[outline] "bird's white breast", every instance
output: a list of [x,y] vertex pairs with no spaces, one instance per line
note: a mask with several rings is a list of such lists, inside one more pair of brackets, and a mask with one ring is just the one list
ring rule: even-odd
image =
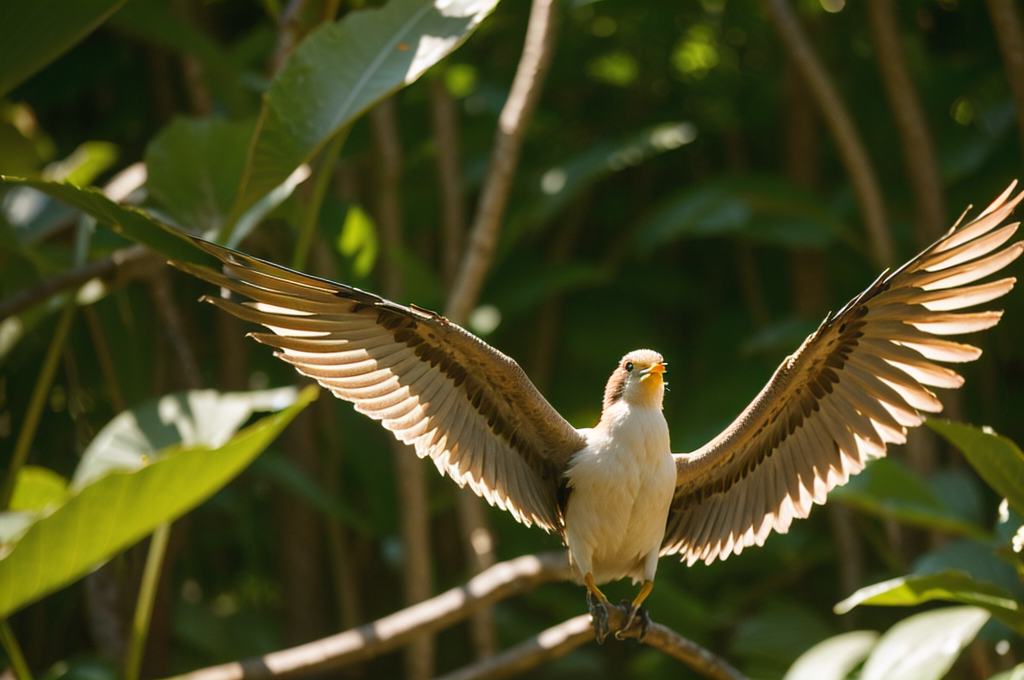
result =
[[639,408],[620,402],[601,427],[583,431],[589,444],[573,456],[566,473],[571,492],[566,510],[566,538],[572,562],[580,578],[589,571],[598,584],[630,576],[635,581],[653,578],[676,480],[675,465],[671,454],[668,427],[660,408]]

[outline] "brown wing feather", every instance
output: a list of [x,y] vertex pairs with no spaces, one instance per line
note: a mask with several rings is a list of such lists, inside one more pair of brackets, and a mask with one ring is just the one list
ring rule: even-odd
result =
[[376,420],[402,441],[413,446],[420,457],[431,457],[438,469],[528,525],[535,523],[547,530],[561,531],[561,519],[556,499],[559,480],[571,454],[585,446],[584,438],[545,400],[514,361],[436,313],[399,305],[358,289],[303,274],[195,238],[199,246],[223,262],[223,273],[189,263],[175,262],[176,267],[246,298],[244,303],[212,296],[203,299],[240,318],[265,326],[273,332],[251,334],[256,340],[277,349],[276,355]]
[[1003,296],[1015,285],[1014,277],[968,287],[975,281],[1006,266],[1024,251],[1022,240],[992,254],[1015,234],[1017,223],[997,229],[1024,196],[1024,192],[1010,199],[1015,182],[974,221],[951,231],[896,272],[883,276],[820,326],[791,357],[786,359],[757,398],[722,434],[693,454],[677,454],[677,484],[661,554],[680,553],[687,562],[720,560],[753,544],[761,545],[773,529],[784,534],[794,518],[806,517],[813,503],[824,503],[827,492],[863,469],[869,459],[884,456],[888,443],[904,443],[907,429],[923,422],[920,412],[940,412],[942,405],[927,386],[956,388],[964,381],[957,373],[932,361],[963,362],[978,358],[980,349],[934,337],[978,331],[996,324],[1002,312],[955,312]]

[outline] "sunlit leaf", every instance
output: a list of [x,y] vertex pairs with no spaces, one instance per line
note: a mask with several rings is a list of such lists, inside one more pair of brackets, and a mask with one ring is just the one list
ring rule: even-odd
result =
[[940,680],[950,669],[964,647],[972,641],[981,627],[989,618],[989,612],[976,607],[953,607],[935,610],[912,616],[896,624],[884,634],[866,661],[859,680]]
[[323,23],[298,46],[267,91],[239,195],[231,214],[236,219],[258,200],[283,182],[296,168],[308,160],[341,129],[393,91],[418,79],[425,71],[459,46],[494,8],[498,0],[457,0],[436,3],[429,0],[409,0],[389,3],[382,8],[351,12],[336,23]]
[[115,203],[94,188],[82,188],[69,184],[7,177],[3,176],[0,180],[1,187],[29,187],[42,192],[67,205],[83,211],[123,236],[144,244],[169,258],[214,266],[216,261],[201,251],[176,230],[162,223],[139,209]]
[[372,270],[376,262],[378,251],[378,244],[376,226],[370,217],[359,205],[354,205],[349,208],[337,241],[337,250],[342,256],[352,259],[353,272],[358,278],[366,277]]
[[[255,393],[247,406],[244,393],[223,395],[227,402],[221,409],[215,392],[204,392],[170,395],[116,417],[96,438],[101,441],[88,453],[73,481],[65,504],[41,514],[15,543],[4,546],[0,566],[0,619],[78,578],[117,553],[148,535],[156,526],[175,519],[208,498],[245,468],[317,394],[315,387],[302,391]],[[234,434],[235,430],[255,409],[283,409]]]
[[860,589],[834,607],[836,613],[843,614],[860,605],[893,606],[914,606],[927,602],[937,600],[971,605],[985,609],[1001,621],[1020,633],[1024,633],[1024,613],[1021,606],[1006,589],[991,584],[978,582],[962,572],[948,571],[939,574],[919,576],[915,575],[899,577]]
[[4,95],[80,41],[106,20],[125,0],[76,0],[70,3],[59,0],[34,0],[26,2],[0,2],[0,97]]
[[1024,515],[1024,453],[1013,441],[997,434],[989,428],[985,427],[980,428],[970,425],[937,419],[927,419],[926,424],[959,449],[985,482],[1006,499],[1018,514]]
[[100,141],[90,141],[80,145],[66,158],[50,164],[44,169],[43,177],[51,181],[64,182],[78,186],[89,186],[100,175],[114,165],[118,155],[118,147],[112,143]]
[[44,467],[29,465],[25,465],[19,471],[9,506],[11,510],[20,511],[25,510],[36,511],[44,509],[49,504],[62,501],[67,489],[67,480],[58,474]]
[[860,630],[842,634],[824,640],[802,654],[786,673],[783,680],[846,680],[853,669],[865,660],[880,636],[876,631]]

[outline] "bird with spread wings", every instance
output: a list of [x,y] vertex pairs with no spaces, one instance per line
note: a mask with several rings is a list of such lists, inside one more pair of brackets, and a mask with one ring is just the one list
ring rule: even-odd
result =
[[276,349],[276,355],[382,425],[447,475],[528,526],[534,524],[563,538],[576,579],[584,584],[599,641],[607,634],[609,603],[598,585],[627,577],[642,585],[629,611],[625,628],[646,617],[640,606],[651,591],[659,557],[678,553],[688,564],[722,559],[765,541],[772,529],[781,533],[871,460],[885,455],[888,443],[905,443],[907,430],[943,407],[929,387],[958,388],[964,378],[942,364],[976,360],[980,349],[944,338],[989,328],[999,321],[1002,311],[960,311],[1001,297],[1013,288],[1015,278],[975,283],[1007,266],[1024,251],[1024,240],[1006,246],[1019,224],[1002,225],[1024,195],[1011,196],[1015,182],[971,223],[956,226],[899,269],[884,274],[820,326],[779,368],[755,400],[716,438],[693,453],[673,454],[662,408],[666,362],[653,350],[626,353],[607,382],[600,421],[592,428],[575,429],[541,395],[515,361],[436,313],[395,303],[359,289],[299,273],[199,239],[195,243],[222,262],[222,272],[179,261],[174,265],[243,299],[207,296],[203,299],[240,318],[266,327],[251,337]]

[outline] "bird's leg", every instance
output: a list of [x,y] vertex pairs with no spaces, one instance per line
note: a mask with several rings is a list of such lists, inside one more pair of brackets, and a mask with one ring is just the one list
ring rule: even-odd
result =
[[653,588],[653,581],[645,580],[639,592],[632,602],[625,622],[621,629],[616,633],[616,637],[621,640],[620,633],[628,630],[632,625],[638,614],[641,616],[642,628],[640,640],[644,637],[650,624],[650,620],[646,611],[641,608],[642,603],[648,596]]
[[612,606],[606,597],[595,584],[591,573],[587,573],[584,578],[587,590],[587,598],[588,608],[591,615],[597,643],[602,644],[608,634],[608,608]]

